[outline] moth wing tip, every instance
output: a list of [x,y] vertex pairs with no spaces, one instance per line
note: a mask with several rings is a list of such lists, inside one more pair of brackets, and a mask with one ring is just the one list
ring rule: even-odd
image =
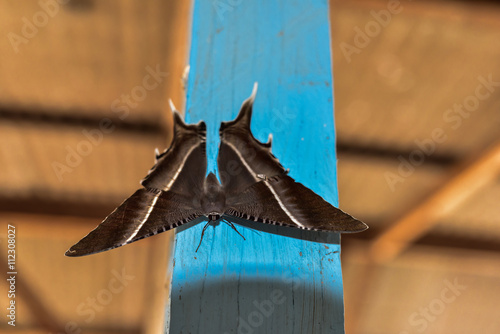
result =
[[352,232],[356,233],[365,231],[365,230],[369,229],[369,226],[365,223],[361,221],[356,219],[355,221],[356,223],[353,229],[352,228]]
[[250,98],[251,101],[253,102],[255,99],[257,93],[258,87],[258,82],[254,82],[253,88],[252,91]]
[[172,99],[169,98],[168,102],[169,104],[169,106],[172,112],[178,112],[178,111],[175,106],[172,100]]
[[68,257],[74,257],[79,255],[75,254],[76,252],[77,254],[77,251],[72,249],[74,248],[72,247],[66,251],[64,255]]

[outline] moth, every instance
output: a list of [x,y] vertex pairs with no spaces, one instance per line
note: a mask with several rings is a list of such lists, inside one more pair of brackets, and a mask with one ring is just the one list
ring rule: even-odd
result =
[[260,142],[251,134],[250,125],[256,90],[256,85],[251,96],[244,101],[237,117],[232,121],[220,123],[220,144],[217,160],[220,182],[212,172],[207,175],[206,138],[206,125],[202,120],[197,124],[185,124],[178,112],[174,111],[174,137],[170,148],[160,154],[156,151],[156,163],[141,182],[142,187],[115,209],[103,222],[66,252],[67,256],[84,256],[116,248],[177,227],[204,216],[208,222],[204,227],[202,235],[209,224],[225,222],[237,231],[231,222],[234,217],[260,223],[277,225],[307,230],[329,231],[338,233],[359,232],[369,228],[365,224],[330,204],[314,192],[292,178],[271,151],[272,137],[265,143]]

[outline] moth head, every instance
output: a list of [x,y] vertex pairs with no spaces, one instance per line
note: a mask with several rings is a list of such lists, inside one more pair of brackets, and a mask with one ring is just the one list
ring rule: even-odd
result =
[[217,212],[210,212],[207,216],[209,220],[209,222],[215,222],[219,220],[220,220],[221,216],[221,214]]

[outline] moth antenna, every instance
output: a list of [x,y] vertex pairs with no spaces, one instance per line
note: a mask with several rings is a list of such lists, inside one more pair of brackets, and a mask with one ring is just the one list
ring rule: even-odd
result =
[[201,238],[200,237],[200,242],[195,252],[197,252],[201,245],[203,238],[205,232],[209,225],[210,225],[211,221],[209,220],[204,227],[202,231]]
[[257,231],[256,231],[253,229],[249,229],[251,232],[256,234],[260,236],[261,236],[261,233]]
[[242,238],[246,241],[245,237],[237,230],[233,223],[230,222],[226,220],[223,220],[223,221],[239,234]]

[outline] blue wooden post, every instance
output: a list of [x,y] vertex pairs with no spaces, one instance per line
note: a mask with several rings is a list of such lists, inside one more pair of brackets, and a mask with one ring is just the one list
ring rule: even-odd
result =
[[[244,99],[250,95],[254,81],[259,83],[251,127],[256,138],[266,142],[269,133],[273,133],[273,152],[294,178],[322,196],[334,205],[338,205],[332,85],[328,0],[291,1],[287,0],[195,0],[194,7],[190,59],[190,70],[187,94],[186,120],[190,122],[207,121],[207,150],[209,171],[215,171],[220,122],[234,119]],[[217,334],[226,333],[344,333],[344,314],[339,235],[291,231],[287,237],[238,226],[246,241],[224,224],[208,229],[199,251],[195,253],[204,223],[191,226],[176,234],[170,308],[166,312],[168,334],[191,333]]]

